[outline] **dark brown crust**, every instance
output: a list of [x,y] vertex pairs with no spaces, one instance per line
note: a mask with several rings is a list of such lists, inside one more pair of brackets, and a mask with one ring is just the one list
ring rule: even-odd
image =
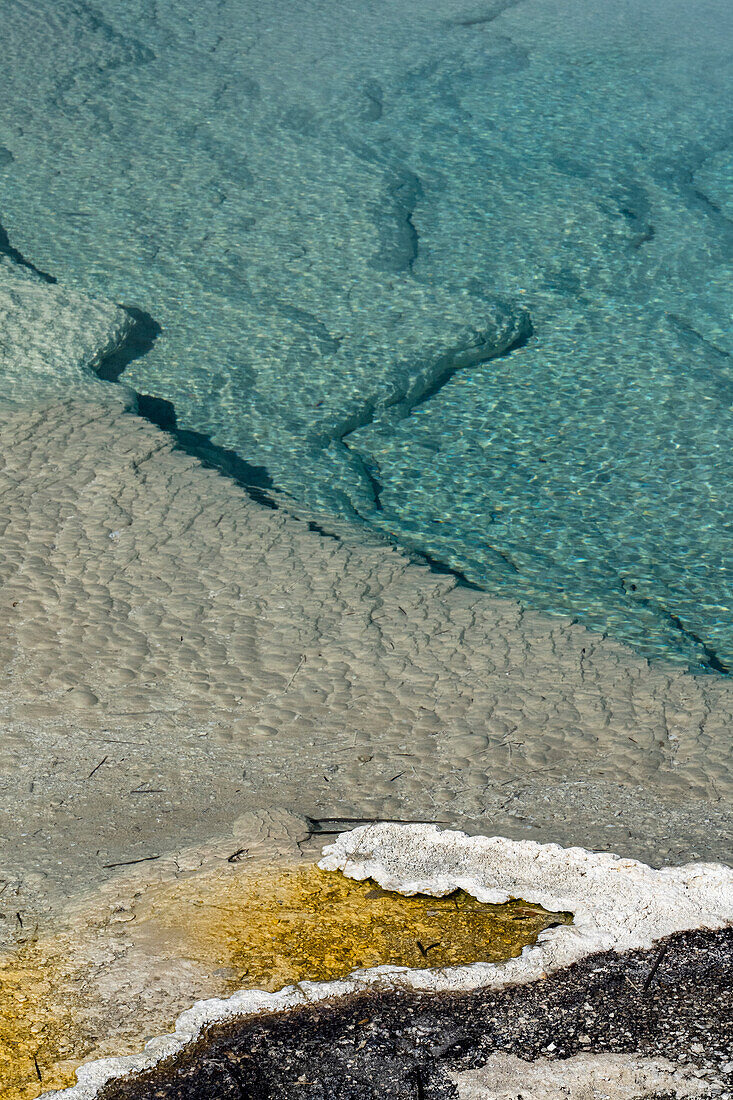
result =
[[719,1088],[711,1087],[710,1097],[733,1088],[725,1065],[733,1060],[733,928],[717,932],[699,931],[674,935],[647,952],[597,954],[543,981],[495,992],[481,990],[463,994],[367,993],[275,1014],[251,1017],[211,1026],[197,1042],[147,1073],[108,1084],[99,1100],[343,1100],[435,1100],[458,1095],[447,1072],[480,1066],[493,1051],[510,1052],[530,1060],[539,1056],[564,1058],[580,1052],[634,1053],[708,1067]]

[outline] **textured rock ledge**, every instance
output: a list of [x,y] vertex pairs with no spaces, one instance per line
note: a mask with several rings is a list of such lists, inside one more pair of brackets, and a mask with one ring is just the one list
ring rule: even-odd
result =
[[40,278],[33,269],[12,261],[0,253],[0,315],[2,319],[2,338],[0,342],[0,379],[3,406],[34,406],[43,400],[62,399],[73,393],[80,399],[106,400],[133,407],[132,392],[124,384],[116,390],[99,381],[95,372],[100,362],[125,342],[133,325],[133,316],[113,303]]
[[381,886],[410,895],[419,891],[441,897],[460,887],[485,902],[499,902],[518,895],[552,910],[572,909],[575,925],[542,932],[536,946],[524,950],[521,957],[500,965],[481,963],[432,971],[417,971],[394,967],[380,967],[354,973],[342,981],[322,983],[303,982],[272,995],[251,989],[228,998],[199,1002],[179,1018],[174,1034],[152,1039],[140,1055],[97,1061],[79,1069],[77,1086],[50,1095],[70,1100],[92,1100],[108,1081],[146,1070],[184,1050],[208,1024],[264,1013],[273,1013],[365,991],[411,990],[441,993],[504,988],[544,979],[598,952],[647,949],[663,937],[693,929],[716,930],[733,923],[733,870],[713,863],[656,869],[608,854],[495,838],[476,837],[426,826],[379,824],[344,834],[325,851],[321,865],[359,879],[372,876]]

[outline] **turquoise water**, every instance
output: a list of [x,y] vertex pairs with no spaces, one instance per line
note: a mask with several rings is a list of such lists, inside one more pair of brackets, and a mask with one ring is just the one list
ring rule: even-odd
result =
[[0,247],[63,282],[145,312],[152,335],[122,376],[136,391],[172,402],[178,427],[205,434],[262,471],[261,478],[324,510],[353,516],[465,575],[470,581],[535,608],[570,615],[643,651],[719,672],[733,669],[733,576],[731,504],[733,477],[733,339],[730,326],[733,247],[733,10],[730,0],[456,0],[383,2],[184,0],[2,0],[3,90],[0,105]]

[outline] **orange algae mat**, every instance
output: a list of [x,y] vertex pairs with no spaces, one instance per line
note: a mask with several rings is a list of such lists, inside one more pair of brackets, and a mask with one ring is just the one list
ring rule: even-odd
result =
[[[406,897],[383,890],[370,881],[359,882],[308,865],[264,871],[192,876],[153,890],[136,907],[124,930],[147,956],[185,959],[211,976],[209,996],[222,995],[244,987],[275,990],[304,979],[320,981],[343,977],[353,970],[388,963],[418,968],[441,967],[480,961],[501,961],[516,955],[548,925],[571,918],[517,900],[504,905],[483,905],[461,890],[441,899],[427,896]],[[31,1100],[47,1090],[73,1085],[77,1066],[91,1057],[137,1051],[152,1032],[170,1030],[175,1020],[141,1019],[138,1010],[125,1020],[123,997],[114,1020],[107,1009],[95,1010],[94,979],[104,983],[104,964],[97,955],[91,968],[83,950],[69,950],[69,939],[58,936],[27,942],[0,962],[0,1095],[1,1100]]]

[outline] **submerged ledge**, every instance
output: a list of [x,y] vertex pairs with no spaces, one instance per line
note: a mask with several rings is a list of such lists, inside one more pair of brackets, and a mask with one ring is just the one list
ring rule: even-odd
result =
[[77,1086],[47,1095],[72,1100],[86,1100],[110,1093],[100,1091],[110,1082],[139,1074],[181,1054],[209,1025],[266,1013],[275,1013],[349,995],[395,991],[455,993],[484,989],[495,991],[536,982],[602,952],[648,951],[660,939],[693,929],[717,930],[733,924],[733,869],[715,863],[653,869],[638,862],[608,854],[502,838],[474,837],[425,825],[377,824],[363,827],[341,836],[325,850],[320,866],[357,879],[372,878],[383,888],[410,895],[420,892],[440,897],[460,888],[483,902],[501,903],[515,896],[553,911],[571,910],[575,923],[542,931],[535,946],[524,948],[521,957],[499,964],[481,962],[435,970],[415,970],[387,965],[355,972],[342,981],[302,982],[275,993],[252,990],[237,992],[231,998],[200,1001],[178,1018],[175,1033],[150,1040],[141,1054],[92,1062],[77,1071]]

